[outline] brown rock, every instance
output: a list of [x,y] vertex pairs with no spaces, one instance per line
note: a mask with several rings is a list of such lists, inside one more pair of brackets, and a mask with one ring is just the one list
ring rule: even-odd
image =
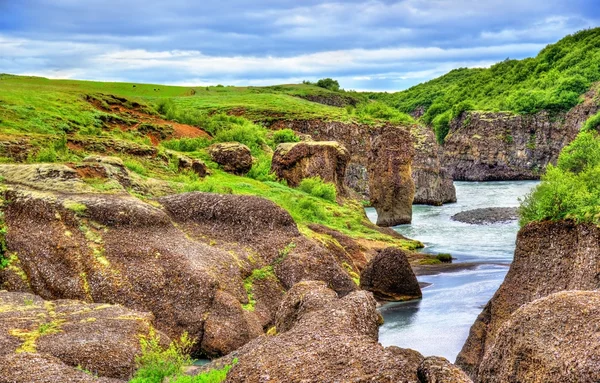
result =
[[534,383],[600,382],[600,292],[568,291],[556,293],[523,306],[513,313],[509,320],[500,328],[494,345],[486,352],[481,364],[478,376],[481,383],[523,382]]
[[464,113],[457,119],[451,122],[450,131],[444,142],[443,162],[448,169],[454,180],[479,181],[527,179],[538,179],[549,163],[555,163],[561,150],[574,139],[585,121],[600,110],[600,105],[593,99],[597,91],[591,90],[585,97],[585,101],[572,109],[567,113],[552,115],[544,111],[533,115],[521,115],[505,112],[472,112]]
[[[331,252],[321,245],[301,235],[290,215],[270,201],[258,197],[196,193],[168,196],[150,204],[124,193],[99,193],[82,180],[76,169],[61,165],[1,165],[0,170],[8,189],[3,196],[7,203],[2,206],[8,231],[6,236],[10,266],[0,271],[0,288],[32,292],[46,299],[75,299],[101,303],[122,304],[130,308],[156,314],[156,328],[176,338],[185,330],[197,341],[194,356],[206,352],[215,355],[227,353],[272,326],[284,291],[303,279],[321,279],[343,296],[358,288]],[[269,278],[253,278],[255,271],[268,272]],[[104,164],[89,163],[88,167]]]
[[[289,128],[302,134],[310,134],[316,141],[336,141],[342,144],[349,151],[350,157],[346,169],[344,180],[345,185],[366,200],[370,200],[369,177],[369,154],[373,148],[374,143],[379,142],[377,138],[383,133],[387,133],[387,129],[374,128],[370,125],[316,120],[293,120],[291,121],[277,121],[270,128],[275,129]],[[412,176],[415,183],[415,189],[414,203],[439,205],[448,202],[454,202],[456,198],[451,176],[442,165],[440,149],[430,128],[422,126],[415,125],[411,126],[400,126],[396,128],[410,132],[415,150],[415,155],[412,161]]]
[[[154,318],[151,314],[134,311],[120,306],[93,304],[69,300],[45,301],[35,295],[24,293],[13,293],[4,291],[0,295],[0,355],[9,355],[13,353],[37,353],[51,355],[72,368],[79,366],[100,376],[122,379],[129,379],[136,369],[135,356],[141,353],[140,336],[148,336]],[[161,338],[164,343],[169,344],[168,336],[162,334]]]
[[471,379],[459,368],[452,364],[447,359],[440,357],[426,357],[419,367],[417,373],[421,383],[473,383]]
[[272,164],[272,171],[276,174],[279,179],[285,179],[290,187],[297,187],[304,178],[313,177],[320,177],[323,181],[335,184],[338,194],[345,195],[344,176],[349,158],[349,154],[345,147],[334,141],[327,142],[313,142],[283,143],[278,145],[273,155]]
[[383,348],[377,341],[379,316],[375,308],[376,304],[370,293],[363,291],[354,292],[340,299],[321,282],[302,282],[292,288],[286,296],[278,314],[278,334],[274,336],[263,336],[252,341],[231,355],[214,362],[208,368],[231,363],[234,358],[239,359],[228,374],[226,382],[364,382],[369,381],[418,383],[416,371],[423,358],[418,352],[393,347]]
[[594,290],[600,288],[600,281],[598,277],[600,269],[600,229],[594,225],[578,224],[568,221],[532,223],[523,228],[519,233],[513,262],[503,283],[481,313],[472,327],[468,338],[455,362],[474,379],[478,374],[480,364],[484,355],[494,344],[501,327],[510,319],[512,314],[523,305],[554,293],[567,290]]
[[208,149],[211,156],[212,160],[221,165],[226,172],[241,175],[245,174],[252,168],[253,161],[250,149],[247,146],[237,142],[228,142],[226,143],[219,143],[211,145]]
[[373,139],[371,151],[369,153],[369,161],[368,166],[371,203],[378,213],[377,225],[388,227],[412,222],[412,205],[415,189],[411,173],[411,165],[414,152],[411,134],[402,129],[391,126],[380,128],[382,133]]
[[417,299],[422,297],[420,286],[414,273],[403,250],[390,247],[379,252],[367,265],[362,272],[360,278],[360,285],[361,289],[371,291],[377,299],[392,301],[403,301],[413,299]]
[[58,358],[43,354],[19,353],[20,354],[13,353],[0,356],[0,383],[46,383],[50,382],[73,383],[123,383],[127,380],[121,380],[109,378],[96,377],[83,371],[78,370],[61,362]]

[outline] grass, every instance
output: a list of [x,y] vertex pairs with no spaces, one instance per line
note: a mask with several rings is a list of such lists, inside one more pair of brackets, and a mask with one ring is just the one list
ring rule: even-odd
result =
[[299,185],[298,189],[312,196],[326,200],[332,202],[336,202],[336,188],[334,184],[325,182],[319,177],[310,177],[302,180]]
[[244,280],[244,287],[246,291],[248,298],[248,303],[243,305],[244,310],[250,311],[254,311],[255,306],[256,302],[253,295],[253,285],[255,281],[259,280],[263,280],[269,278],[276,278],[274,271],[272,266],[266,266],[260,269],[254,269],[251,275]]

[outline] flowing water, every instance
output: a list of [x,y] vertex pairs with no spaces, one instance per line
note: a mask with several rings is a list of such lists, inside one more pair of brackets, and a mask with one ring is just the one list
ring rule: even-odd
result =
[[[414,206],[412,224],[398,226],[393,229],[408,237],[419,240],[426,245],[425,252],[438,253],[451,253],[456,262],[483,262],[474,269],[418,277],[419,281],[432,284],[423,289],[423,299],[418,301],[385,304],[379,309],[385,320],[379,334],[381,343],[385,346],[393,345],[416,350],[427,356],[432,355],[444,356],[453,362],[466,340],[471,325],[502,282],[512,260],[518,228],[517,222],[486,225],[472,225],[453,221],[449,218],[458,212],[485,207],[514,207],[519,205],[518,199],[528,193],[538,183],[531,181],[511,181],[507,182],[455,182],[458,202],[438,207],[419,205]],[[376,221],[376,211],[368,207],[367,214],[372,221]]]

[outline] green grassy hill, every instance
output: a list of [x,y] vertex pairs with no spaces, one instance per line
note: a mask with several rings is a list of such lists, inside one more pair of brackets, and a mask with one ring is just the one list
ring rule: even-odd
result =
[[566,111],[578,104],[581,95],[587,91],[594,82],[600,81],[600,28],[578,32],[544,48],[536,57],[522,60],[506,60],[485,69],[456,69],[443,76],[401,92],[391,94],[371,93],[368,97],[385,102],[403,112],[411,113],[422,107],[425,112],[421,119],[426,123],[432,124],[440,140],[444,138],[450,121],[465,110],[506,111],[523,114],[534,113],[543,110],[553,113]]

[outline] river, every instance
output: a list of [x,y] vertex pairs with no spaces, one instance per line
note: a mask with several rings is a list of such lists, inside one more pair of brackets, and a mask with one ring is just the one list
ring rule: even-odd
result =
[[[389,303],[379,309],[385,321],[379,332],[380,342],[385,346],[393,345],[416,350],[427,356],[432,355],[443,356],[453,362],[465,342],[470,328],[477,316],[502,282],[512,260],[518,226],[516,222],[506,224],[474,225],[452,221],[450,217],[458,212],[485,207],[518,207],[519,198],[527,194],[538,183],[534,181],[510,181],[506,182],[455,182],[458,203],[437,207],[421,205],[413,205],[413,219],[411,224],[394,227],[396,231],[408,237],[419,240],[426,245],[425,252],[438,253],[451,253],[456,262],[480,262],[485,263],[474,269],[418,277],[419,281],[432,284],[423,289],[423,299],[404,303]],[[372,221],[376,221],[376,211],[368,207],[367,214]]]

